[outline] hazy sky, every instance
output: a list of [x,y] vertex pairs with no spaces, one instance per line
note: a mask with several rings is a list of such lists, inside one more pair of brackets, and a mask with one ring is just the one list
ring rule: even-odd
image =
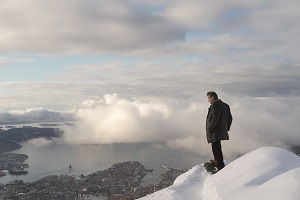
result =
[[[65,0],[56,2],[45,0],[0,0],[0,122],[43,119],[44,121],[64,118],[56,112],[74,113],[81,123],[77,126],[82,128],[88,126],[98,134],[100,130],[91,127],[92,122],[98,123],[98,127],[110,120],[105,117],[124,109],[125,118],[131,126],[126,126],[119,130],[127,130],[139,134],[148,126],[145,137],[130,136],[139,141],[150,141],[167,140],[170,136],[176,144],[182,142],[182,135],[189,136],[186,140],[193,141],[197,134],[202,134],[207,109],[206,94],[207,90],[215,90],[222,94],[221,98],[233,104],[233,110],[240,118],[234,121],[236,133],[247,132],[257,135],[264,132],[292,135],[298,134],[300,127],[294,117],[299,117],[300,75],[300,27],[297,23],[300,19],[299,0],[267,0],[263,1],[215,0],[153,0],[149,1],[127,0]],[[125,107],[113,107],[114,103],[106,101],[112,97],[124,102]],[[99,142],[111,142],[113,137],[104,138],[98,136]],[[135,142],[126,136],[122,140],[117,130],[113,133],[121,140]],[[288,112],[284,117],[280,111]],[[140,105],[146,107],[141,112]],[[264,125],[272,123],[272,127]],[[278,132],[283,130],[289,133]]]

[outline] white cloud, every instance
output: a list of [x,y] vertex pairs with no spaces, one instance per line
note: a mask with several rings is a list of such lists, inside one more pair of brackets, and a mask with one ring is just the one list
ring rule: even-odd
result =
[[[114,94],[112,95],[104,95],[104,99],[100,101],[92,107],[84,105],[84,107],[77,110],[76,115],[79,121],[76,126],[66,129],[65,138],[67,142],[76,143],[117,143],[158,142],[165,141],[170,134],[175,135],[179,135],[180,121],[178,125],[173,124],[177,122],[172,120],[173,113],[169,106],[165,103],[160,102],[155,100],[151,101],[144,101],[139,99],[133,100],[122,99],[118,95]],[[72,134],[75,130],[76,137]]]
[[[55,54],[66,53],[78,53],[121,52],[127,53],[132,51],[136,52],[154,48],[160,52],[166,51],[175,42],[189,42],[185,35],[192,32],[196,35],[204,34],[209,38],[215,35],[229,34],[234,37],[239,37],[239,33],[258,41],[263,38],[286,43],[291,43],[285,39],[297,40],[297,37],[292,37],[299,33],[299,28],[292,24],[300,18],[297,8],[298,2],[291,0],[283,2],[265,1],[253,1],[249,2],[231,1],[226,2],[220,1],[209,1],[197,0],[161,2],[156,1],[152,3],[135,1],[111,1],[107,2],[101,1],[66,1],[53,4],[46,1],[26,0],[19,2],[13,1],[1,1],[0,11],[1,29],[0,39],[1,43],[1,49],[5,52],[51,53]],[[242,39],[240,43],[231,43],[232,46],[244,45]],[[222,47],[222,41],[218,46]]]
[[[157,143],[161,143],[172,147],[194,152],[205,155],[211,154],[210,145],[206,143],[205,122],[208,106],[204,93],[204,98],[196,100],[181,99],[143,98],[125,99],[116,94],[106,95],[101,99],[89,101],[88,106],[84,105],[79,108],[76,113],[77,121],[73,127],[66,127],[65,131],[64,140],[67,143],[78,144],[99,144],[122,143],[138,143],[142,142]],[[286,147],[299,144],[299,127],[298,123],[300,107],[286,103],[286,99],[275,98],[261,99],[255,99],[251,97],[243,97],[237,98],[220,91],[219,94],[221,98],[231,106],[233,117],[233,124],[230,133],[230,141],[223,141],[223,147],[226,157],[242,154],[259,147],[267,145]]]
[[0,65],[4,64],[17,63],[22,63],[31,62],[35,60],[31,58],[18,58],[8,57],[0,56]]
[[219,17],[219,13],[222,9],[223,5],[224,6],[222,2],[220,0],[217,5],[216,2],[212,1],[198,0],[190,0],[188,1],[176,1],[172,4],[168,6],[162,14],[164,16],[179,24],[183,27],[187,28],[188,29],[202,29],[209,28],[211,27],[213,22]]
[[71,1],[69,0],[57,3],[50,3],[47,1],[26,0],[21,2],[13,1],[1,1],[0,6],[1,18],[1,30],[0,38],[2,51],[10,52],[47,53],[69,53],[73,54],[84,53],[94,53],[115,51],[141,48],[168,43],[175,40],[182,40],[184,37],[184,31],[179,29],[171,22],[149,12],[143,12],[138,9],[141,4],[133,4],[128,1],[98,1],[93,0],[89,1]]
[[35,138],[30,140],[26,143],[30,143],[28,144],[33,145],[37,147],[47,146],[52,144],[56,141],[52,140],[54,139],[48,140],[44,138]]

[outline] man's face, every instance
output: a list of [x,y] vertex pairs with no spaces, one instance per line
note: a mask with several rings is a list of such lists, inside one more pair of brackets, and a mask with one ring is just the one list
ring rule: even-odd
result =
[[212,104],[214,100],[212,96],[208,95],[207,98],[208,96],[208,101],[211,105]]

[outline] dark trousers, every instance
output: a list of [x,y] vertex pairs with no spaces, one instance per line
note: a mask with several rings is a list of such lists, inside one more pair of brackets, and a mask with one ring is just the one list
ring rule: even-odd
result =
[[222,150],[221,145],[221,141],[215,141],[217,142],[213,142],[212,145],[212,150],[214,157],[214,158],[217,162],[218,164],[218,168],[219,170],[223,168],[224,168],[225,164],[224,163]]

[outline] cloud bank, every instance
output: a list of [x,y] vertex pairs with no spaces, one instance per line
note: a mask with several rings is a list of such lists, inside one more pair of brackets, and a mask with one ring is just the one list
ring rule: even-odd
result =
[[[183,101],[163,98],[136,98],[130,99],[122,98],[116,94],[108,94],[97,100],[88,100],[83,102],[76,112],[77,121],[73,127],[67,127],[64,131],[64,142],[71,144],[101,144],[124,143],[140,143],[144,142],[161,144],[171,147],[206,155],[211,153],[210,147],[207,143],[205,133],[205,122],[208,105],[206,98],[197,100],[187,99]],[[274,97],[273,98],[233,97],[223,92],[220,92],[220,97],[231,106],[233,117],[233,124],[230,133],[230,140],[222,143],[226,157],[242,154],[259,147],[269,145],[279,146],[287,148],[292,145],[298,145],[300,141],[299,136],[299,124],[297,121],[300,116],[300,107],[286,103],[284,99]]]
[[144,5],[134,1],[119,1],[113,0],[108,2],[95,0],[87,1],[75,1],[69,0],[53,4],[46,1],[25,0],[21,2],[14,1],[15,3],[5,1],[1,1],[0,5],[1,19],[1,28],[3,31],[0,36],[2,43],[0,50],[15,52],[24,52],[44,53],[61,52],[69,54],[92,53],[101,52],[122,51],[126,49],[130,46],[133,49],[138,49],[178,40],[184,40],[184,32],[176,23],[161,16],[141,9]]

